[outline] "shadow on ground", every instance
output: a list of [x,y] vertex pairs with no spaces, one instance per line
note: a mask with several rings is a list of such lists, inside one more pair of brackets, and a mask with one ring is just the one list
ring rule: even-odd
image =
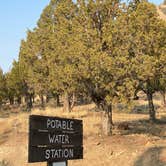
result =
[[[161,138],[166,139],[166,117],[162,117],[161,119],[156,120],[156,122],[155,123],[151,123],[149,120],[143,119],[139,120],[129,121],[122,122],[123,125],[123,122],[126,126],[126,124],[128,125],[127,129],[121,129],[120,128],[119,133],[123,135],[138,134],[147,134],[149,135],[161,137]],[[119,126],[120,123],[115,123],[115,126]],[[122,124],[121,126],[123,126]]]
[[166,166],[166,162],[165,158],[161,158],[163,157],[161,156],[164,149],[166,149],[166,147],[154,147],[150,148],[138,158],[134,164],[134,166]]
[[[134,106],[131,108],[130,109],[127,105],[121,104],[117,104],[113,106],[113,110],[117,111],[115,112],[121,112],[119,113],[123,112],[127,112],[131,114],[149,114],[149,108],[148,104],[138,104]],[[155,111],[156,110],[160,108],[160,105],[156,104],[154,104]]]
[[[130,113],[144,114],[149,114],[149,106],[146,104],[141,104],[143,105],[138,105],[134,106],[134,107]],[[155,111],[156,110],[159,108],[160,108],[160,106],[156,104],[154,104]]]

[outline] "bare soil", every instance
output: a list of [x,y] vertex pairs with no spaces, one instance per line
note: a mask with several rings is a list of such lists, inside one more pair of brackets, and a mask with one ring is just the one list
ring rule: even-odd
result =
[[[101,135],[101,112],[89,111],[93,109],[94,105],[87,105],[89,106],[76,107],[74,112],[70,113],[70,114],[62,112],[62,109],[52,109],[48,108],[44,111],[39,110],[35,110],[31,113],[36,114],[58,116],[73,118],[78,118],[83,120],[84,128],[84,160],[79,160],[69,161],[69,166],[166,166],[166,110],[160,106],[157,110],[157,114],[158,122],[155,124],[149,123],[148,118],[148,114],[144,113],[121,113],[117,112],[113,114],[113,117],[115,125],[113,135],[105,137]],[[10,166],[46,166],[46,163],[35,163],[31,164],[27,162],[28,150],[28,113],[18,113],[5,118],[1,117],[0,120],[0,161],[4,160],[8,161]],[[129,128],[126,130],[121,130],[117,129],[118,124],[124,122],[128,124]]]

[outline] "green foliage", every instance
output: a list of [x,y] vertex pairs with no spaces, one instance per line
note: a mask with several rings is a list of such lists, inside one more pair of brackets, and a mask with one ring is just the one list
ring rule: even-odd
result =
[[153,102],[153,93],[154,93],[159,90],[159,85],[160,79],[163,75],[166,68],[164,60],[165,58],[166,40],[165,35],[166,37],[166,22],[162,20],[161,21],[158,17],[157,11],[155,6],[147,2],[143,2],[138,4],[136,9],[135,11],[131,11],[129,16],[129,20],[131,24],[130,30],[130,34],[132,34],[132,42],[130,48],[130,54],[132,55],[133,77],[138,83],[139,84],[139,88],[144,91],[147,95],[147,96],[149,103],[149,107],[150,117],[153,121],[155,118],[155,112]]
[[67,0],[69,1],[62,1],[57,5],[55,10],[54,12],[54,16],[56,20],[56,23],[54,27],[53,38],[52,43],[54,44],[54,48],[50,51],[49,62],[50,62],[49,66],[50,76],[49,74],[50,83],[51,87],[61,92],[68,91],[66,92],[71,93],[76,90],[77,87],[76,82],[77,73],[76,66],[75,62],[78,61],[77,54],[77,50],[78,52],[80,47],[79,45],[79,41],[77,37],[74,25],[74,19],[76,12],[76,8],[72,1]]
[[145,1],[132,1],[127,5],[117,0],[94,1],[90,0],[80,0],[74,3],[72,0],[51,0],[43,11],[35,29],[27,32],[27,39],[21,42],[19,57],[19,61],[14,63],[11,73],[7,74],[7,84],[17,95],[26,94],[36,94],[40,96],[46,95],[52,93],[57,95],[62,94],[84,93],[89,95],[94,102],[100,107],[104,109],[114,103],[121,102],[129,102],[134,95],[135,89],[139,88],[145,92],[153,93],[161,88],[162,80],[166,74],[166,58],[165,54],[166,50],[166,22],[159,19],[155,6]]
[[22,95],[23,93],[23,86],[22,81],[20,75],[21,75],[20,73],[22,72],[19,67],[19,63],[15,61],[14,60],[12,70],[8,73],[6,75],[6,83],[8,94],[9,96],[13,96],[17,97]]
[[[131,52],[134,57],[133,60],[135,74],[137,77],[136,79],[142,83],[144,83],[149,80],[154,83],[156,79],[159,79],[162,73],[162,70],[165,70],[165,63],[162,59],[165,57],[166,33],[165,29],[166,25],[166,23],[158,18],[156,7],[151,4],[144,2],[145,3],[140,3],[135,11],[131,13],[130,17],[132,37],[133,37],[132,42],[130,49]],[[156,86],[153,87],[150,87],[155,90]]]
[[6,91],[4,90],[6,90],[5,85],[6,81],[5,83],[5,78],[2,70],[0,68],[0,104],[1,106],[2,102],[6,95]]
[[[115,47],[115,42],[113,36],[115,31],[119,28],[116,24],[118,17],[116,17],[123,13],[118,5],[119,1],[105,1],[101,2],[97,1],[90,1],[86,2],[81,1],[79,11],[80,14],[78,19],[80,19],[81,25],[83,35],[82,34],[81,41],[83,46],[80,50],[81,54],[78,67],[80,72],[80,81],[87,92],[95,103],[103,108],[103,104],[112,104],[114,99],[122,100],[126,94],[121,92],[127,91],[123,85],[125,81],[129,83],[130,81],[126,79],[125,75],[127,75],[128,71],[127,69],[123,68],[123,66],[125,67],[127,63],[125,60],[126,57],[120,52],[114,53],[115,49],[119,51],[119,42]],[[122,66],[122,68],[119,68],[120,63]]]

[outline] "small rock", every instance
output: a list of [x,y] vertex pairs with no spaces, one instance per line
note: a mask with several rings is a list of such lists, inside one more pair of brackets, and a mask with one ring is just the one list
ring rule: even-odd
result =
[[113,155],[115,153],[112,151],[111,150],[110,155]]
[[97,146],[101,144],[102,143],[98,142],[96,144]]
[[129,130],[130,128],[129,129],[129,124],[126,122],[122,122],[124,123],[120,123],[117,128],[120,130]]

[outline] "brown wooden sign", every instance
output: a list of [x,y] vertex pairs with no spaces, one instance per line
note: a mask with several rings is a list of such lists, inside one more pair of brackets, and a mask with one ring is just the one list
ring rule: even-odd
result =
[[72,119],[68,119],[56,117],[49,117],[45,116],[31,115],[29,118],[29,146],[28,161],[31,162],[53,161],[59,161],[75,159],[79,159],[83,158],[83,128],[82,121],[80,120]]

